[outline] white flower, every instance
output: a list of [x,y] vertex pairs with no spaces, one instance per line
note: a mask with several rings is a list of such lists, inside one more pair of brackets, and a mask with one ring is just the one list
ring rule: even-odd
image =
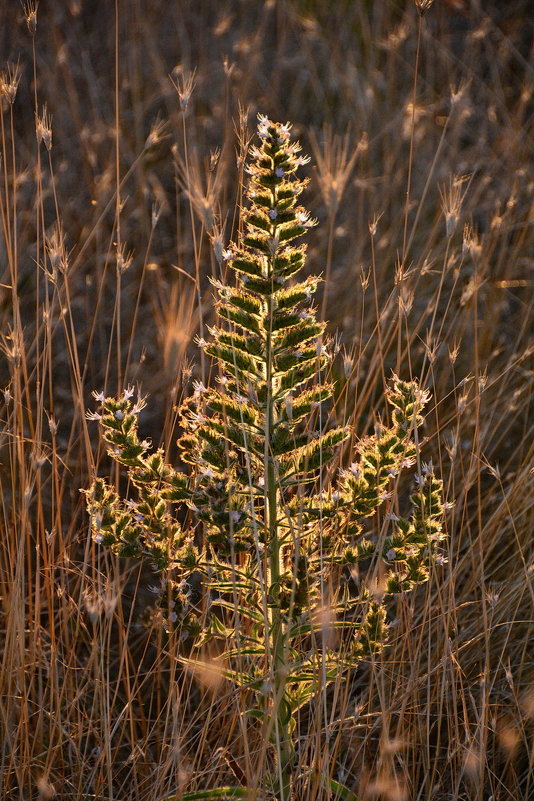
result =
[[102,419],[102,415],[96,412],[92,412],[88,411],[86,413],[86,419],[89,421],[99,421]]
[[278,144],[281,144],[289,139],[290,135],[290,130],[291,126],[289,122],[284,125],[281,125],[278,130]]
[[145,406],[146,405],[145,398],[143,397],[139,397],[135,404],[132,407],[131,412],[134,416],[135,415],[139,414]]
[[313,227],[317,224],[317,220],[311,218],[308,212],[304,210],[300,210],[295,214],[297,224],[304,228],[309,228]]
[[99,392],[93,390],[92,394],[95,399],[99,402],[104,402],[105,400],[105,396],[103,391]]
[[101,532],[98,532],[93,535],[93,541],[98,544],[102,543],[104,536]]
[[222,254],[223,261],[227,261],[231,259],[233,256],[233,251],[230,249],[223,249]]
[[416,401],[422,406],[426,405],[430,399],[431,395],[429,390],[425,389],[418,389],[415,394]]
[[197,394],[201,394],[205,392],[206,392],[206,388],[203,382],[194,380],[193,384],[193,388],[195,393]]
[[269,210],[268,215],[271,220],[275,220],[277,218],[278,214],[278,213],[277,209],[273,209],[275,208]]
[[394,513],[392,512],[386,516],[386,519],[392,522],[398,522],[400,518]]
[[341,499],[341,493],[337,490],[332,493],[332,501],[336,503]]
[[265,480],[264,476],[260,476],[258,479],[257,483],[259,487],[264,487],[265,485]]
[[134,394],[135,390],[133,386],[129,385],[124,391],[123,394],[123,398],[124,400],[128,400],[132,398]]
[[258,135],[262,138],[266,138],[269,136],[269,132],[270,122],[266,115],[258,114]]
[[445,565],[448,561],[448,559],[444,556],[440,554],[441,555],[436,556],[435,561],[437,565],[441,566]]
[[281,178],[283,177],[285,173],[282,167],[278,167],[275,169],[275,173],[276,177]]
[[386,557],[388,561],[393,561],[396,559],[397,555],[395,549],[391,549],[386,553]]
[[124,412],[120,410],[117,410],[114,414],[115,418],[120,421],[121,420],[124,418]]
[[230,520],[234,523],[238,523],[241,519],[242,515],[241,512],[240,512],[236,510],[232,510],[230,513]]
[[169,617],[169,621],[172,623],[176,622],[178,618],[178,617],[177,613],[173,611],[173,612],[170,613]]

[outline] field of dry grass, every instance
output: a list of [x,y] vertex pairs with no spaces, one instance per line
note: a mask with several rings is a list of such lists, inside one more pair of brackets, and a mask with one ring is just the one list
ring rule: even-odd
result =
[[[310,158],[306,204],[321,223],[312,231],[306,271],[325,277],[318,304],[336,346],[336,412],[365,436],[384,407],[384,386],[392,371],[419,379],[433,393],[425,429],[427,454],[446,483],[448,562],[416,594],[400,600],[390,647],[329,692],[327,722],[307,711],[299,722],[299,761],[353,788],[361,801],[527,801],[534,797],[534,486],[533,393],[534,371],[534,21],[530,1],[439,0],[421,17],[412,0],[175,0],[42,0],[38,6],[0,3],[0,390],[0,798],[15,801],[52,798],[73,801],[162,801],[196,789],[253,782],[259,743],[246,737],[236,697],[224,683],[194,680],[176,661],[181,638],[165,634],[152,610],[150,566],[115,557],[92,541],[80,488],[114,471],[85,412],[94,406],[93,389],[112,395],[131,383],[149,397],[141,419],[142,434],[176,458],[176,407],[194,378],[209,383],[211,366],[193,342],[213,322],[212,278],[221,278],[214,249],[227,244],[238,229],[246,153],[259,111],[293,126]],[[319,781],[306,783],[306,800],[328,798]]]

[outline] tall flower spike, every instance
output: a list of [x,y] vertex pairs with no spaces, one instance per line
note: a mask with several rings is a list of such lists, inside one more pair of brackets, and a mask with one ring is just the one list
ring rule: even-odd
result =
[[[95,393],[100,409],[89,418],[98,421],[109,456],[127,470],[133,498],[122,500],[117,490],[98,477],[86,494],[94,541],[124,556],[148,556],[163,578],[159,604],[169,629],[178,627],[197,650],[216,638],[222,674],[251,696],[251,710],[271,733],[273,773],[264,775],[264,786],[280,801],[291,799],[297,739],[293,734],[300,709],[358,662],[379,652],[387,638],[387,597],[409,590],[428,579],[433,564],[442,564],[442,486],[429,464],[422,463],[406,519],[389,511],[390,534],[381,537],[369,520],[397,491],[399,473],[416,463],[416,432],[429,396],[415,381],[406,382],[394,375],[387,393],[392,422],[358,443],[348,469],[326,475],[321,469],[351,432],[348,426],[323,430],[320,406],[331,397],[334,387],[324,379],[330,358],[322,343],[324,323],[318,321],[310,302],[319,279],[297,279],[307,252],[300,239],[315,222],[298,202],[305,184],[295,173],[306,160],[290,136],[290,127],[259,116],[259,147],[252,147],[243,234],[221,253],[235,279],[234,284],[216,282],[218,323],[210,329],[210,340],[197,342],[221,366],[216,387],[194,382],[193,395],[180,406],[182,435],[178,442],[187,473],[177,470],[138,436],[138,417],[145,403],[129,388],[117,400]],[[350,592],[342,578],[355,563],[362,563],[358,591]],[[376,560],[383,562],[385,603],[376,599]],[[325,635],[325,609],[335,629],[337,646],[331,648]],[[198,668],[200,661],[181,655],[181,662]],[[320,491],[314,492],[317,477],[322,476]],[[393,509],[403,506],[397,496]],[[175,513],[175,504],[188,507]]]
[[198,463],[198,457],[221,475],[231,469],[234,482],[260,487],[266,472],[264,461],[266,434],[279,489],[305,470],[312,473],[333,455],[333,447],[348,436],[347,428],[338,428],[321,435],[310,422],[319,405],[331,396],[332,386],[316,381],[328,364],[328,357],[318,344],[326,325],[318,321],[309,303],[318,283],[316,278],[294,281],[304,264],[307,246],[298,241],[316,222],[298,202],[307,181],[296,178],[297,168],[305,162],[299,143],[290,141],[290,124],[273,123],[260,114],[258,129],[261,145],[251,149],[243,235],[225,251],[228,265],[235,275],[236,287],[214,283],[220,298],[216,308],[221,325],[211,328],[212,341],[202,344],[207,354],[219,361],[224,377],[220,390],[209,390],[202,399],[202,412],[199,418],[198,403],[184,405],[182,419],[186,432],[180,441],[186,461]]

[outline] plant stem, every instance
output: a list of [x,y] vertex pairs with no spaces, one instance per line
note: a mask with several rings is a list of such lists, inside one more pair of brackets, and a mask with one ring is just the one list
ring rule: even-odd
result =
[[[276,743],[278,780],[277,795],[280,801],[289,801],[291,790],[291,766],[293,749],[290,737],[287,711],[283,702],[286,682],[286,661],[285,646],[286,634],[280,604],[281,548],[278,527],[278,497],[279,491],[274,457],[271,446],[271,441],[274,429],[275,408],[273,378],[273,364],[274,360],[272,327],[274,302],[272,295],[268,298],[267,319],[269,323],[266,341],[266,372],[267,394],[265,416],[264,466],[265,470],[265,517],[269,563],[268,591],[272,594],[271,602],[270,661],[273,673],[272,692],[272,713],[274,717],[274,734]],[[272,271],[274,257],[269,266]]]

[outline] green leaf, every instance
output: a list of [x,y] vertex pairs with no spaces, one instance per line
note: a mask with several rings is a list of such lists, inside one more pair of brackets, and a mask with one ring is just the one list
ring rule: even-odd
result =
[[239,290],[231,290],[231,292],[226,299],[228,303],[241,310],[251,315],[260,316],[261,314],[261,303],[258,299],[241,289]]
[[337,781],[333,779],[326,779],[326,783],[334,794],[345,801],[358,801],[357,796],[348,788],[344,785]]
[[281,355],[290,349],[295,349],[313,340],[315,340],[323,333],[324,326],[320,324],[301,320],[299,325],[292,327],[282,336],[278,340],[276,344],[276,353]]
[[226,641],[232,633],[232,630],[228,629],[216,615],[212,615],[210,623],[210,629],[212,636],[216,638],[220,638]]
[[236,446],[244,452],[256,454],[260,456],[264,455],[260,443],[256,441],[252,432],[246,430],[245,426],[238,427],[228,422],[226,424],[218,422],[214,420],[206,420],[198,430],[198,436],[206,440],[211,444],[215,444],[214,440],[222,438]]
[[267,330],[271,330],[274,332],[280,332],[298,325],[302,322],[302,319],[298,313],[290,313],[285,310],[283,310],[274,314],[272,320],[265,319],[264,324],[264,328]]
[[212,605],[216,605],[227,609],[240,615],[240,616],[253,622],[259,623],[263,622],[263,615],[259,612],[249,607],[237,606],[233,603],[220,598],[212,600]]
[[249,374],[254,378],[258,372],[255,360],[249,355],[238,350],[237,347],[219,345],[212,343],[205,348],[207,354],[227,365],[231,375],[235,375],[235,373],[241,371]]
[[345,440],[350,436],[350,427],[338,427],[327,432],[318,438],[312,441],[303,447],[295,455],[295,461],[293,467],[295,473],[310,471],[321,467],[329,461],[334,455],[333,448]]
[[254,406],[243,400],[239,402],[227,395],[223,395],[217,392],[211,392],[208,396],[208,403],[210,408],[214,411],[227,416],[240,425],[244,423],[251,425],[256,425],[258,418],[258,413]]
[[278,289],[278,286],[274,283],[272,279],[262,278],[260,277],[248,279],[245,275],[242,280],[246,285],[247,290],[249,290],[263,297],[271,295]]
[[270,239],[267,235],[265,235],[259,234],[249,234],[243,238],[243,243],[248,247],[256,250],[263,254],[269,256],[271,252]]
[[326,360],[323,356],[320,360],[316,358],[299,369],[295,369],[290,371],[283,376],[280,383],[281,389],[277,394],[275,399],[277,400],[285,395],[287,390],[293,390],[316,375],[319,370],[323,370],[326,366]]
[[229,305],[220,305],[217,310],[219,317],[237,325],[246,332],[252,332],[256,334],[260,334],[260,328],[258,320],[250,314],[240,309],[231,308]]
[[219,344],[240,352],[247,356],[258,357],[262,355],[264,347],[262,340],[254,334],[249,334],[246,336],[240,335],[235,332],[228,332],[216,327],[210,328],[210,332],[214,335],[215,341]]
[[235,658],[239,658],[243,656],[263,656],[265,653],[265,646],[244,646],[232,650],[226,651],[222,654],[223,657],[228,659]]
[[292,352],[275,357],[275,370],[278,375],[283,375],[291,372],[302,365],[306,365],[310,362],[314,363],[312,370],[311,375],[315,374],[317,361],[317,348],[314,346],[305,348],[298,352]]
[[231,801],[231,799],[254,799],[258,797],[258,791],[246,787],[239,786],[235,787],[228,787],[216,788],[209,790],[205,790],[195,791],[178,795],[176,794],[167,797],[161,801],[207,801],[210,799],[227,799],[227,801]]
[[276,298],[279,310],[284,309],[292,309],[298,304],[310,299],[315,292],[319,281],[317,277],[313,276],[300,283],[295,284],[291,287],[285,287],[276,293]]
[[334,621],[324,625],[312,623],[308,623],[296,626],[289,630],[289,635],[291,638],[303,636],[310,634],[312,632],[320,634],[331,629],[338,630],[357,630],[360,628],[360,624],[349,621]]
[[281,228],[279,238],[281,242],[288,242],[299,236],[304,235],[302,234],[306,233],[306,228],[300,225],[290,223]]
[[253,708],[255,709],[248,709],[243,712],[243,716],[251,717],[255,719],[263,721],[266,716],[266,712],[260,709]]
[[243,252],[243,253],[235,257],[230,261],[230,265],[234,271],[256,278],[262,278],[262,262],[261,258],[247,252],[248,253]]
[[331,397],[333,393],[333,386],[329,384],[322,384],[302,392],[292,398],[287,398],[282,411],[282,421],[288,421],[295,423],[304,417],[308,415],[324,401]]
[[246,214],[246,222],[252,235],[254,233],[253,228],[257,229],[261,232],[270,232],[272,226],[272,222],[268,215],[262,210],[258,209],[256,212],[252,211]]

